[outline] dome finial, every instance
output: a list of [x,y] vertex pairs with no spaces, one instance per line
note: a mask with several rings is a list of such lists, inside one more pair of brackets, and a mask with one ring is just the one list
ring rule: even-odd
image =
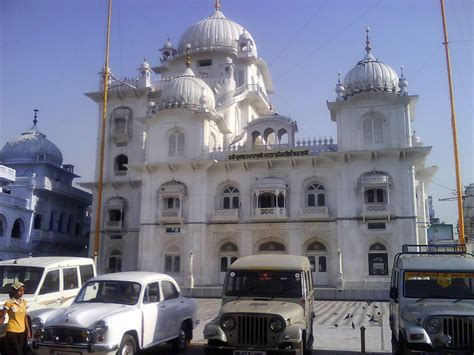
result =
[[191,57],[190,53],[191,45],[188,43],[186,46],[186,63],[185,61],[186,68],[190,68],[191,64]]
[[370,54],[372,48],[371,45],[369,36],[370,28],[371,27],[366,27],[366,45],[365,49],[368,55],[369,54]]
[[340,82],[341,76],[341,71],[338,71],[338,78],[337,85],[341,85],[341,80]]
[[403,68],[403,64],[400,68],[401,71],[399,72],[401,72],[400,79],[405,79],[403,71],[404,67]]
[[221,9],[221,4],[220,0],[215,0],[215,4],[214,6],[216,11],[220,11]]
[[34,109],[34,117],[33,122],[35,127],[37,123],[38,122],[37,118],[37,114],[39,111],[38,109]]

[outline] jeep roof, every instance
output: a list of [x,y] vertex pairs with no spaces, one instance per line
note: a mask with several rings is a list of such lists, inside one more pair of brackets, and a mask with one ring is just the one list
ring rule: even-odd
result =
[[93,262],[92,258],[80,257],[28,257],[26,258],[22,258],[0,261],[0,266],[12,265],[19,266],[42,267],[44,268],[49,267],[53,268],[58,267],[62,267],[82,265],[92,264]]
[[242,270],[298,270],[298,271],[311,269],[310,263],[307,257],[292,255],[255,255],[243,257],[238,259],[230,265],[229,270],[235,270],[237,269]]
[[450,270],[474,270],[474,257],[467,255],[404,255],[399,260],[396,268],[401,269],[431,270],[435,269]]

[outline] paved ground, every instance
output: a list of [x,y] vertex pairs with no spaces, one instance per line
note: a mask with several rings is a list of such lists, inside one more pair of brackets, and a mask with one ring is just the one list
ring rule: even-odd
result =
[[[388,302],[375,302],[371,303],[356,301],[316,301],[314,327],[315,342],[314,344],[315,354],[342,354],[347,351],[354,352],[359,352],[361,348],[360,327],[365,326],[366,346],[366,352],[387,353],[391,352],[390,335],[390,329],[388,323]],[[221,303],[220,299],[198,299],[198,317],[201,323],[194,331],[194,338],[192,344],[198,346],[205,343],[203,336],[204,325],[216,316]],[[324,350],[331,350],[330,353]]]

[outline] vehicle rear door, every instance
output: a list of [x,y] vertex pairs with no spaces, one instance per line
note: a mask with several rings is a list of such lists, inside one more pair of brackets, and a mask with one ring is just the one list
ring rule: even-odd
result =
[[148,283],[145,289],[143,299],[142,314],[144,322],[143,323],[143,348],[150,344],[159,342],[164,339],[166,335],[164,329],[166,322],[166,317],[160,313],[160,294],[159,281]]
[[79,282],[79,278],[78,267],[74,266],[75,267],[68,267],[62,268],[62,282],[63,286],[62,295],[62,302],[65,306],[71,304],[74,298],[79,291],[80,286]]
[[161,281],[162,301],[160,304],[159,313],[160,318],[164,317],[165,326],[164,326],[167,339],[168,338],[177,337],[179,334],[180,326],[181,324],[179,322],[182,317],[183,307],[184,300],[180,296],[179,292],[176,287],[173,283],[167,280]]

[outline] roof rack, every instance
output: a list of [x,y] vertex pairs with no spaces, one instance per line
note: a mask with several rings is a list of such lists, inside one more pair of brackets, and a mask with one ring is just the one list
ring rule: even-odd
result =
[[466,255],[474,255],[467,253],[465,244],[443,244],[439,245],[433,244],[427,245],[405,244],[402,247],[402,252],[395,255],[394,260],[394,266],[398,264],[399,256],[406,255]]

